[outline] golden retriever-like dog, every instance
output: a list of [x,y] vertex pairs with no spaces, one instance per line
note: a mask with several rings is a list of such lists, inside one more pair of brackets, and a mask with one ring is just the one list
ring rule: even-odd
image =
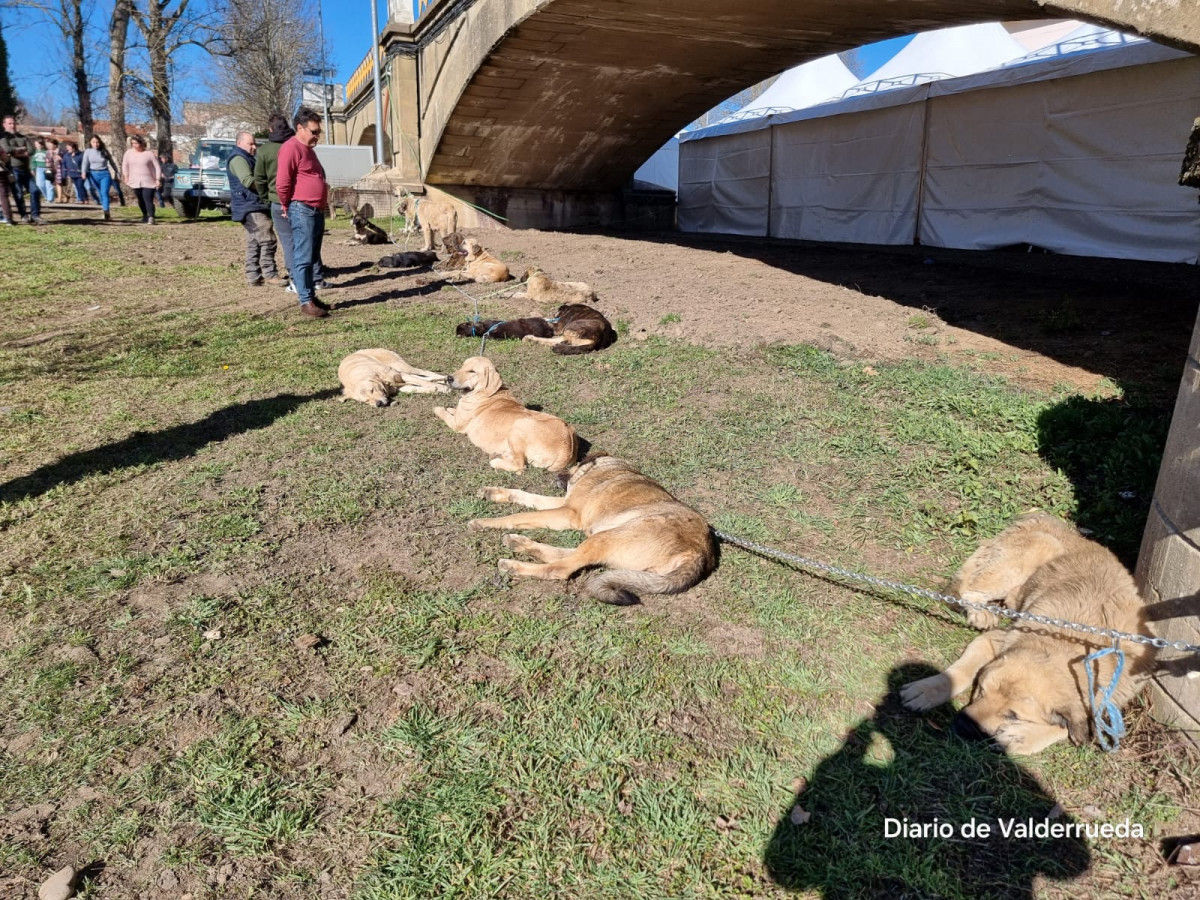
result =
[[343,359],[339,365],[338,376],[344,390],[340,401],[356,400],[379,407],[387,406],[395,393],[422,393],[449,392],[445,375],[412,367],[397,354],[387,349],[377,348],[356,351]]
[[457,212],[451,203],[416,197],[402,187],[396,187],[396,194],[399,201],[399,210],[405,218],[406,230],[413,231],[415,222],[419,224],[423,239],[422,251],[430,251],[434,249],[435,233],[443,238],[457,229]]
[[523,340],[536,343],[553,345],[553,352],[562,355],[580,354],[604,349],[616,341],[617,335],[607,318],[597,310],[584,304],[573,303],[560,306],[552,322],[553,337],[541,337],[534,334],[524,335]]
[[463,241],[462,245],[466,255],[466,265],[464,272],[468,278],[478,283],[496,283],[509,280],[511,276],[507,265],[481,246],[477,241],[469,238]]
[[504,535],[504,546],[540,561],[535,564],[502,558],[498,568],[516,575],[552,580],[565,580],[584,568],[603,566],[605,570],[587,577],[582,591],[602,602],[619,605],[638,603],[640,594],[678,594],[694,586],[714,571],[717,557],[714,536],[704,518],[624,460],[597,453],[575,466],[566,476],[566,497],[548,497],[496,486],[483,489],[480,496],[494,502],[512,502],[533,509],[502,517],[470,520],[470,528],[580,530],[587,538],[575,548],[562,548],[539,543],[519,534]]
[[466,434],[469,440],[491,457],[491,467],[507,471],[522,471],[527,464],[557,472],[567,469],[575,460],[578,452],[575,432],[571,426],[551,414],[527,409],[515,399],[492,362],[484,356],[468,358],[459,370],[449,377],[449,387],[467,392],[454,410],[434,406],[433,412],[454,431]]
[[[967,739],[988,740],[1009,753],[1030,755],[1066,738],[1079,745],[1089,740],[1091,717],[1083,658],[1110,641],[1071,630],[1017,620],[1007,629],[998,628],[995,614],[971,612],[969,623],[986,631],[969,644],[960,658],[942,673],[903,686],[900,700],[912,711],[930,710],[973,686],[970,701],[954,718],[954,733]],[[1011,609],[1131,633],[1148,633],[1144,604],[1129,573],[1109,550],[1083,537],[1073,527],[1048,513],[1034,512],[1021,516],[998,536],[982,544],[956,574],[948,590],[967,601],[1006,605]],[[1124,642],[1125,669],[1112,700],[1120,706],[1129,701],[1137,691],[1151,663],[1147,645]],[[1098,685],[1108,685],[1116,665],[1113,654],[1098,660]]]
[[588,284],[583,282],[575,282],[555,281],[539,268],[531,265],[522,280],[526,285],[524,290],[513,295],[513,299],[532,299],[538,302],[564,304],[596,302],[596,294]]

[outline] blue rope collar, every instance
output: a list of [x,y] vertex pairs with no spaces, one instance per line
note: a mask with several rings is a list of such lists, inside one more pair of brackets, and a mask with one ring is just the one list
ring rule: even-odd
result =
[[[1101,649],[1086,656],[1084,662],[1087,675],[1089,699],[1097,741],[1106,752],[1115,752],[1119,747],[1120,739],[1126,735],[1126,729],[1121,711],[1112,698],[1122,674],[1125,661],[1125,654],[1115,643],[1112,647]],[[1099,677],[1098,660],[1109,654],[1116,654],[1116,666],[1109,684],[1100,690],[1095,690]],[[1093,674],[1093,663],[1096,663],[1096,675]]]

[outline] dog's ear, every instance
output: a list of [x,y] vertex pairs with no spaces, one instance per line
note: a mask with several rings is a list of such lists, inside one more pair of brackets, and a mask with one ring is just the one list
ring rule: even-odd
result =
[[1065,728],[1068,733],[1068,737],[1072,744],[1079,746],[1087,744],[1091,740],[1090,721],[1083,715],[1081,710],[1055,710],[1048,716],[1050,724]]
[[500,374],[494,365],[488,364],[480,374],[478,383],[475,388],[476,392],[483,396],[491,396],[504,387]]

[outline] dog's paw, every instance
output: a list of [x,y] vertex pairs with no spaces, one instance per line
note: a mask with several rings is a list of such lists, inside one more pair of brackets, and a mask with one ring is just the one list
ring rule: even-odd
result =
[[442,406],[436,406],[432,408],[432,412],[436,415],[440,417],[444,417],[447,413],[447,409]]
[[967,609],[965,612],[966,619],[969,625],[977,630],[984,631],[990,630],[997,627],[999,623],[999,617],[994,613],[981,610]]
[[514,573],[518,571],[521,564],[519,561],[505,558],[498,560],[497,566],[499,571],[507,573]]
[[483,487],[478,493],[478,497],[495,503],[503,503],[509,500],[508,490],[501,487]]
[[517,552],[523,552],[534,542],[525,535],[509,533],[502,536],[502,545]]
[[471,530],[485,530],[489,528],[490,519],[472,519],[467,522],[467,528]]
[[924,712],[951,700],[950,687],[950,678],[943,673],[940,674],[916,681],[903,686],[900,691],[900,697],[903,705],[910,711]]
[[524,342],[534,342],[536,336],[527,334],[527,335],[522,336],[521,340]]

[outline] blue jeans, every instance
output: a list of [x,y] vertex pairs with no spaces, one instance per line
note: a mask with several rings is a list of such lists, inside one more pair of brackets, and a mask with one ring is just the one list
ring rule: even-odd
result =
[[110,198],[109,193],[111,185],[111,174],[106,170],[104,171],[89,171],[88,178],[95,192],[98,193],[100,202],[104,212],[108,213],[110,209]]
[[293,251],[291,275],[295,286],[300,304],[315,300],[315,288],[314,266],[320,258],[324,229],[324,215],[319,211],[299,201],[292,201],[288,206],[288,220],[291,226]]
[[40,202],[41,192],[38,188],[31,173],[28,169],[23,169],[14,167],[13,172],[15,180],[13,193],[17,204],[18,211],[21,216],[26,216],[24,197],[25,192],[30,195],[30,208],[29,215],[35,218],[40,216]]
[[[270,206],[271,217],[279,244],[283,248],[285,267],[291,278],[294,271],[292,226],[289,219],[282,216],[282,204],[273,202]],[[320,283],[323,279],[323,267],[319,253],[313,264],[313,274],[314,284]]]

